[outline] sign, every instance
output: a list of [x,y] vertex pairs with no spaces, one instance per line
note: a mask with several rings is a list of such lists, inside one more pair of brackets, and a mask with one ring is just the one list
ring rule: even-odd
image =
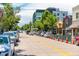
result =
[[59,28],[63,28],[63,22],[62,21],[58,21],[57,24],[58,29]]

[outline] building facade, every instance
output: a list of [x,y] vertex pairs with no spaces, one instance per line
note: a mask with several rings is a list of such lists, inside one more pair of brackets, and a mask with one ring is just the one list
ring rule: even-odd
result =
[[48,8],[46,9],[57,17],[58,21],[63,21],[64,17],[68,16],[68,12],[66,11],[60,11],[59,8]]
[[[69,21],[69,17],[67,17],[68,16],[68,11],[60,11],[59,8],[47,8],[48,11],[51,12],[53,15],[57,17],[57,28],[56,29],[57,30],[57,33],[60,33],[61,34],[63,33],[63,30],[66,26],[68,26],[69,23],[68,21]],[[65,17],[67,17],[66,20]],[[68,24],[65,24],[68,23]],[[65,20],[64,19],[65,19]]]
[[[64,17],[68,16],[68,12],[66,11],[60,11],[59,8],[47,8],[47,10],[56,16],[58,21],[62,21],[63,22]],[[33,23],[36,19],[40,19],[42,15],[45,10],[41,10],[39,9],[35,11],[33,15]]]
[[79,28],[79,5],[77,6],[72,8],[72,25],[68,28]]
[[73,20],[74,21],[79,20],[79,5],[77,6],[72,8]]
[[72,32],[72,40],[74,37],[75,36],[78,34],[79,34],[79,5],[72,8],[72,24],[68,27],[65,29],[70,30],[71,28]]
[[39,9],[35,11],[33,15],[33,22],[40,19],[41,18],[43,13],[45,10],[41,10]]
[[72,23],[72,15],[69,15],[65,17],[63,21],[63,25],[65,25],[63,27],[65,28],[70,26]]

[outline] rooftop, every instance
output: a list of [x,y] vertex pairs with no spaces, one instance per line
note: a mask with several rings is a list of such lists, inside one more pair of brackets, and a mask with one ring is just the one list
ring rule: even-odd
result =
[[37,9],[36,12],[44,12],[46,10]]

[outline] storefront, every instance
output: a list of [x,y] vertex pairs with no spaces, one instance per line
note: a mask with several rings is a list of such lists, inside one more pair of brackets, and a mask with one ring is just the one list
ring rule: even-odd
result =
[[66,30],[71,30],[72,35],[72,39],[74,39],[75,36],[79,34],[79,20],[75,20],[77,21],[73,21],[71,26],[67,27]]

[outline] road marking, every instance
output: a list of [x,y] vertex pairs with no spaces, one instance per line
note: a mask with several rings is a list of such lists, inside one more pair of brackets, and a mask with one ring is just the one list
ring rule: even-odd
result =
[[[55,45],[51,45],[51,44],[49,44],[48,42],[43,43],[44,48],[46,46],[48,47],[59,54],[59,55],[62,55],[62,56],[71,56],[76,55],[72,53],[62,49],[62,48],[57,48],[57,46],[55,47]],[[42,45],[41,43],[40,45]],[[48,53],[49,55],[50,53]],[[42,42],[41,42],[42,43]]]
[[73,56],[74,54],[70,52],[64,50],[56,47],[50,47],[50,48],[58,53],[62,56]]
[[[53,50],[50,52],[54,51],[60,55],[63,56],[73,56],[74,54],[70,52],[64,50],[60,48],[58,48],[47,43],[48,44],[44,43],[42,45],[42,41],[40,45],[43,46],[44,46],[43,49],[45,46],[46,49],[47,47]],[[46,54],[50,55],[54,54],[49,52]]]

